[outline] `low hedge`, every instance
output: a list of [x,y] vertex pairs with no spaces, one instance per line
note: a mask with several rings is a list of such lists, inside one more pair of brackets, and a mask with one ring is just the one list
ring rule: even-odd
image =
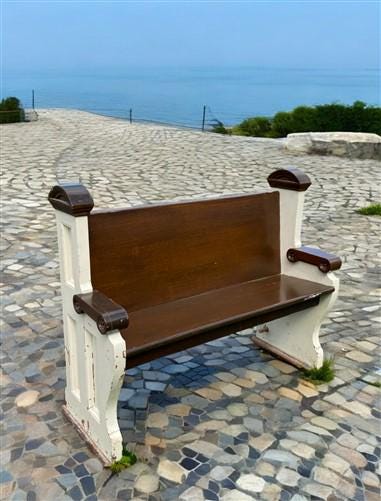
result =
[[21,106],[20,100],[15,97],[10,97],[3,99],[0,103],[0,123],[12,123],[24,121],[25,115],[24,110]]
[[279,112],[273,118],[259,117],[254,117],[248,118],[228,131],[232,134],[261,137],[270,137],[274,138],[287,136],[288,133],[305,132],[332,132],[336,131],[345,132],[362,132],[375,133],[381,135],[381,107],[369,106],[359,100],[350,105],[334,104],[320,105],[311,107],[307,106],[300,106],[289,112]]
[[272,124],[271,120],[265,117],[255,117],[246,119],[237,126],[232,128],[232,133],[238,135],[252,136],[263,137],[268,137],[271,131]]

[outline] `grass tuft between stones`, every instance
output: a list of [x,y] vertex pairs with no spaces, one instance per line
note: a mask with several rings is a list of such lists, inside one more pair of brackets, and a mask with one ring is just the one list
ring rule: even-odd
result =
[[381,388],[381,381],[377,381],[375,382],[367,382],[367,384],[374,386],[378,388]]
[[381,216],[381,203],[375,203],[365,207],[364,207],[360,209],[357,211],[359,214],[366,215],[374,215]]
[[303,375],[305,379],[317,385],[327,383],[332,381],[335,376],[334,361],[333,357],[328,359],[324,360],[322,366],[319,368],[314,367],[310,369],[303,369]]
[[122,456],[120,460],[116,461],[109,466],[109,467],[113,474],[116,474],[127,468],[131,466],[137,462],[137,459],[135,454],[129,451],[124,447],[123,446]]

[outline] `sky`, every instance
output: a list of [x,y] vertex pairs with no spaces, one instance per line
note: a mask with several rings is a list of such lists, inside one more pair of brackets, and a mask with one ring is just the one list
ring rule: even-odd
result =
[[380,2],[361,0],[355,1],[233,1],[86,1],[33,1],[2,0],[2,53],[3,71],[51,71],[87,71],[117,67],[121,65],[152,66],[252,66],[306,68],[376,68],[380,66]]

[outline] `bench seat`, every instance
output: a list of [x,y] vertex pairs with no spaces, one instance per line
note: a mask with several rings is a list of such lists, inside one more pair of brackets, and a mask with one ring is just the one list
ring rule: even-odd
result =
[[121,331],[127,349],[126,366],[130,368],[162,356],[182,350],[267,321],[287,315],[318,304],[321,295],[332,293],[333,287],[280,274],[261,279],[248,281],[196,295],[134,311],[129,312],[130,322],[128,328]]

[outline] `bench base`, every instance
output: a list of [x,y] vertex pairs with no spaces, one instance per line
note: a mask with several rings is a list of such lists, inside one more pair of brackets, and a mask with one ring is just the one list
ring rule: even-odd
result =
[[100,459],[104,466],[109,466],[112,464],[110,461],[89,435],[86,431],[82,423],[79,422],[72,414],[69,410],[65,404],[62,407],[63,414],[68,421],[72,423],[75,429],[83,440],[84,440],[92,452]]
[[298,368],[308,368],[308,366],[302,361],[287,354],[281,350],[266,342],[254,335],[252,338],[253,343],[258,347],[273,354],[277,357],[282,359],[286,362]]

